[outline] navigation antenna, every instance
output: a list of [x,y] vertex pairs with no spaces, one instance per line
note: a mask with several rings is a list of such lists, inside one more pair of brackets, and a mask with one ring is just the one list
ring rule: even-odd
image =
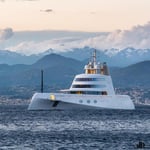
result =
[[93,56],[93,64],[96,65],[96,49],[94,49]]

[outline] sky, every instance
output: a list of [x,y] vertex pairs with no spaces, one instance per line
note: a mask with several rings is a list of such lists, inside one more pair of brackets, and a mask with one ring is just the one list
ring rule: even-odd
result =
[[118,29],[128,29],[138,24],[144,24],[150,20],[150,0],[0,0],[0,28],[4,28],[9,27],[14,28],[12,29],[16,31],[29,30],[69,30],[77,31],[100,32],[106,32]]
[[44,51],[50,48],[52,48],[58,51],[67,50],[74,48],[81,48],[87,46],[96,48],[101,49],[108,49],[113,48],[122,49],[127,47],[142,48],[140,49],[150,48],[150,6],[150,0],[0,0],[0,50],[9,50],[27,54],[39,53]]

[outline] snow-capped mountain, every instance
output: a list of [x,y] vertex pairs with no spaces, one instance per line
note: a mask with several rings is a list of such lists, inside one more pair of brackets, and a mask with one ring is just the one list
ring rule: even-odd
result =
[[[146,60],[150,60],[150,49],[137,49],[130,47],[120,50],[118,49],[109,49],[101,50],[97,49],[97,55],[99,60],[102,61],[108,62],[109,65],[114,66],[122,67],[125,66]],[[80,60],[84,60],[88,58],[92,55],[91,54],[93,48],[85,47],[84,48],[78,49],[72,49],[72,51],[66,52],[61,53],[61,55],[73,58]]]
[[[53,53],[55,53],[59,54],[63,56],[73,58],[82,61],[88,61],[88,60],[92,53],[93,49],[94,48],[87,47],[83,47],[85,48],[77,48],[71,49],[61,52],[57,50],[53,49],[49,49],[42,53],[32,55],[28,56],[18,53],[6,50],[0,50],[0,64],[31,64],[35,62],[39,59],[46,55]],[[97,59],[103,62],[106,62],[110,65],[108,66],[113,66],[122,67],[126,66],[139,62],[147,60],[150,60],[150,49],[137,49],[130,47],[128,47],[124,49],[117,49],[111,48],[113,49],[107,49],[103,50],[97,49]]]

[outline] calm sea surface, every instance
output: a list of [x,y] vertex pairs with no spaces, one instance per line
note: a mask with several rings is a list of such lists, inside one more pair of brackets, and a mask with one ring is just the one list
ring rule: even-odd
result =
[[134,111],[110,110],[87,110],[65,111],[27,111],[27,105],[0,105],[0,150],[30,150],[34,149],[41,150],[48,150],[46,149],[55,150],[119,150],[129,150],[136,149],[135,146],[139,140],[143,140],[147,148],[145,149],[150,149],[150,107],[145,106],[139,107]]

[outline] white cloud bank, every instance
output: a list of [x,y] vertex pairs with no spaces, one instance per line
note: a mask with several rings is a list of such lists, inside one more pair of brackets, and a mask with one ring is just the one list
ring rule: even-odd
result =
[[7,49],[21,53],[28,55],[35,54],[37,54],[45,51],[49,49],[53,49],[57,51],[55,52],[60,52],[69,50],[73,48],[77,48],[82,47],[76,43],[78,42],[82,43],[81,40],[79,40],[75,38],[60,38],[58,39],[46,40],[41,42],[37,42],[33,41],[29,42],[30,41],[24,42],[22,42],[15,46],[4,48]]
[[140,25],[134,27],[130,30],[117,30],[108,34],[109,35],[102,36],[98,36],[94,38],[89,38],[89,39],[84,41],[84,45],[89,45],[89,46],[101,49],[108,49],[113,48],[122,49],[128,47],[133,47],[139,49],[139,48],[141,49],[150,48],[150,22],[148,22],[148,23],[142,26]]
[[102,49],[100,50],[115,48],[120,50],[127,47],[132,47],[138,49],[149,49],[150,47],[150,22],[148,22],[148,23],[142,26],[141,25],[135,26],[130,30],[117,30],[113,32],[106,34],[100,34],[99,36],[86,38],[82,38],[78,39],[73,37],[67,37],[56,39],[47,40],[39,42],[31,41],[32,42],[26,41],[22,42],[15,46],[9,47],[6,48],[12,50],[14,51],[17,51],[22,53],[27,54],[39,53],[51,48],[54,49],[59,52],[60,51],[65,51],[70,50],[73,48],[82,48],[86,46],[93,47],[93,48]]

